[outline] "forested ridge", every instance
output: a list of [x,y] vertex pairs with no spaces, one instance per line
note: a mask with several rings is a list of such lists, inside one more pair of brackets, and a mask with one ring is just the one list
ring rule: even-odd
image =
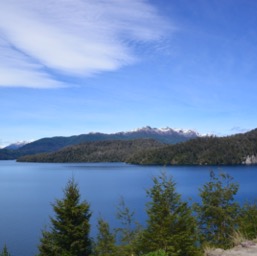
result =
[[[216,137],[212,136],[193,139],[186,142],[173,145],[167,145],[161,148],[150,150],[146,150],[134,155],[133,157],[128,160],[129,163],[140,164],[149,164],[172,165],[234,165],[245,164],[247,156],[257,156],[257,129],[247,132],[248,133],[224,137]],[[257,162],[251,162],[255,164]]]
[[125,162],[131,157],[139,152],[141,152],[147,148],[150,149],[159,148],[164,146],[164,144],[160,142],[156,141],[152,139],[137,139],[135,140],[124,140],[104,141],[88,142],[77,145],[67,147],[56,152],[50,153],[45,153],[25,156],[17,159],[18,161],[31,162]]
[[99,133],[92,133],[70,136],[68,137],[58,136],[47,138],[43,138],[27,144],[19,148],[14,150],[5,148],[0,150],[0,160],[5,160],[16,159],[22,156],[42,153],[46,153],[55,152],[63,148],[74,145],[91,142],[122,140],[149,139],[153,139],[162,143],[173,144],[188,140],[194,138],[198,136],[197,132],[185,133],[182,131],[176,131],[170,128],[163,131],[156,128],[152,128],[148,126],[137,130],[128,132],[120,132],[112,134]]
[[21,157],[17,161],[40,162],[123,162],[135,164],[181,165],[230,165],[253,164],[257,164],[257,128],[247,133],[224,137],[217,137],[213,136],[205,137],[201,137],[184,142],[172,145],[165,144],[151,139],[125,140],[106,141],[88,142],[68,147],[52,153],[47,153]]

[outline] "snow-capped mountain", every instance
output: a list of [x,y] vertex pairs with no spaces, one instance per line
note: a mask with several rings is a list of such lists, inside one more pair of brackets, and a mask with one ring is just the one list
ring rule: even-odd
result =
[[197,132],[193,130],[179,129],[174,129],[169,127],[161,128],[153,128],[149,126],[144,127],[140,128],[127,132],[122,132],[123,134],[140,133],[158,134],[161,135],[174,135],[176,134],[181,135],[187,137],[201,137],[202,135]]
[[40,153],[49,152],[53,152],[65,147],[82,143],[98,141],[123,140],[146,139],[153,139],[162,143],[169,144],[174,144],[184,142],[188,140],[196,138],[201,136],[200,134],[192,130],[177,129],[173,129],[168,127],[164,128],[154,128],[147,126],[132,131],[112,133],[112,134],[103,133],[95,132],[67,137],[58,136],[50,138],[44,138],[31,142],[27,142],[25,141],[14,143],[4,148],[10,149],[14,150],[7,156],[5,151],[2,155],[0,150],[0,159],[14,159],[18,156]]
[[186,141],[190,139],[196,138],[201,136],[198,132],[191,130],[177,129],[173,129],[168,127],[164,128],[153,128],[149,126],[145,126],[147,127],[144,127],[129,131],[125,132],[120,132],[112,134],[107,135],[110,136],[115,136],[120,138],[121,139],[130,139],[145,138],[149,138],[153,139],[169,144],[173,144]]
[[31,142],[23,141],[19,141],[15,143],[13,143],[5,147],[5,149],[17,150],[18,149]]

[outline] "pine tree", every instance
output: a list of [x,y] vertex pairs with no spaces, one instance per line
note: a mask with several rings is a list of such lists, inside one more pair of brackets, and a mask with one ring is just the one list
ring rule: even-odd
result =
[[160,250],[168,255],[177,256],[194,256],[198,255],[198,250],[196,246],[197,237],[196,232],[196,222],[193,216],[190,208],[187,203],[182,201],[180,195],[175,190],[175,184],[171,178],[167,178],[166,174],[163,173],[158,177],[153,178],[154,185],[147,193],[151,200],[147,205],[147,213],[148,215],[147,226],[141,238],[141,249],[143,253],[148,253]]
[[101,218],[98,221],[98,233],[96,239],[96,241],[94,247],[94,251],[93,255],[96,256],[111,256],[116,255],[117,251],[117,249],[115,243],[115,235],[111,233],[109,224],[106,222]]
[[199,226],[202,237],[202,241],[214,246],[220,246],[218,247],[228,248],[231,244],[231,237],[236,227],[236,221],[238,214],[239,208],[238,204],[234,202],[234,198],[239,188],[238,184],[232,182],[233,178],[229,174],[220,173],[218,178],[212,170],[210,173],[210,181],[205,184],[200,190],[200,195],[202,202],[195,205],[195,209],[198,215]]
[[168,256],[168,254],[167,254],[162,250],[158,250],[158,251],[147,253],[149,254],[145,254],[142,256]]
[[11,256],[11,255],[8,251],[6,244],[5,244],[3,249],[1,253],[0,251],[0,256]]
[[137,247],[138,239],[142,230],[142,228],[140,224],[135,220],[135,212],[130,210],[129,207],[127,207],[123,198],[122,197],[117,208],[117,219],[120,221],[121,225],[120,227],[115,229],[118,239],[118,255],[129,256],[138,254],[137,253]]
[[91,241],[89,237],[90,226],[89,221],[91,214],[88,203],[84,201],[80,203],[80,193],[77,185],[74,181],[74,179],[68,181],[64,191],[64,198],[61,200],[56,200],[55,204],[53,204],[53,208],[56,215],[55,218],[51,218],[51,226],[50,231],[46,230],[42,232],[41,244],[39,246],[39,256],[53,256],[57,255],[68,256],[86,256],[90,254],[91,250]]

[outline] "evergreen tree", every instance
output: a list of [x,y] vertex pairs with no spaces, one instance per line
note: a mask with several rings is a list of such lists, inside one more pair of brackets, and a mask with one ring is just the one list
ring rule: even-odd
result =
[[117,249],[115,243],[115,236],[111,233],[110,228],[108,223],[106,222],[101,218],[98,221],[98,233],[96,238],[96,242],[94,246],[94,251],[93,255],[96,256],[111,256],[116,255],[117,251]]
[[117,210],[117,219],[120,221],[121,225],[120,227],[115,229],[118,239],[118,255],[129,256],[134,255],[137,253],[137,249],[138,245],[137,246],[139,236],[142,228],[140,224],[135,221],[134,212],[135,211],[132,211],[127,207],[123,198],[121,198]]
[[91,214],[88,203],[84,201],[80,203],[80,195],[79,191],[78,186],[73,179],[67,182],[64,192],[64,198],[61,200],[56,200],[55,204],[52,205],[56,215],[55,218],[51,218],[51,227],[50,232],[46,230],[42,232],[41,244],[39,246],[39,256],[86,256],[90,254],[91,248],[91,241],[89,237],[90,226],[89,221]]
[[0,256],[11,256],[11,255],[8,251],[6,244],[5,244],[3,249],[1,253],[0,251]]
[[197,237],[196,232],[196,222],[193,216],[190,208],[187,203],[182,201],[180,195],[175,190],[175,184],[171,178],[167,178],[166,174],[163,172],[161,176],[153,178],[154,185],[147,193],[151,200],[147,205],[147,213],[148,215],[147,226],[142,235],[141,242],[141,249],[143,253],[148,253],[160,250],[168,255],[177,256],[194,256],[198,255],[198,250],[196,246]]
[[162,250],[158,250],[158,251],[147,253],[149,254],[142,255],[145,256],[168,256],[168,254],[167,254]]
[[212,170],[210,173],[210,181],[205,184],[200,190],[201,204],[195,204],[195,209],[198,215],[199,225],[202,241],[206,241],[210,245],[226,248],[230,247],[231,243],[231,237],[236,227],[236,221],[238,214],[239,207],[237,203],[234,202],[234,198],[239,188],[238,184],[232,182],[233,179],[230,175],[221,173],[218,178]]

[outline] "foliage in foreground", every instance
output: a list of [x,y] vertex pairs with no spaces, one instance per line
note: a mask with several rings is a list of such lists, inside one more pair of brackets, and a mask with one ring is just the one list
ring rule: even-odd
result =
[[142,251],[149,253],[160,249],[168,255],[179,256],[190,255],[194,256],[198,254],[198,250],[196,246],[197,241],[196,224],[196,220],[192,215],[192,211],[186,202],[183,202],[180,195],[175,190],[175,184],[172,179],[167,177],[165,173],[163,173],[158,177],[153,178],[154,186],[146,192],[149,198],[150,196],[150,201],[147,205],[147,211],[148,217],[146,229],[142,232]]
[[238,231],[247,239],[251,239],[249,240],[256,239],[257,233],[257,203],[251,203],[247,202],[242,207],[238,217]]
[[86,202],[80,202],[80,194],[77,185],[72,178],[68,183],[64,191],[64,198],[61,200],[56,200],[55,204],[53,204],[53,208],[56,214],[55,218],[51,218],[51,227],[50,232],[46,230],[42,232],[41,244],[39,246],[39,256],[61,255],[74,256],[88,256],[91,252],[91,241],[89,237],[90,227],[89,220],[91,216],[91,213],[89,209],[89,204]]
[[9,253],[6,245],[5,244],[1,253],[0,251],[0,256],[11,256],[11,254]]
[[[149,198],[147,205],[147,220],[144,228],[135,221],[133,212],[121,201],[118,208],[117,216],[121,223],[121,227],[112,230],[108,223],[100,217],[98,221],[98,234],[93,242],[89,237],[90,227],[89,222],[91,215],[89,204],[84,201],[80,203],[80,195],[78,187],[73,179],[68,182],[64,191],[64,198],[56,201],[53,205],[56,216],[50,219],[51,223],[50,229],[43,231],[39,247],[39,256],[117,256],[193,256],[202,255],[203,248],[219,247],[227,248],[235,244],[235,234],[237,240],[243,237],[250,239],[257,237],[257,203],[248,203],[240,206],[233,200],[239,188],[238,184],[234,183],[232,177],[226,174],[217,175],[210,171],[210,180],[199,189],[201,201],[192,207],[181,200],[181,195],[176,192],[176,185],[171,177],[167,177],[165,173],[153,178],[153,187],[146,191]],[[11,256],[5,245],[0,256]]]
[[231,236],[234,231],[236,227],[236,221],[238,217],[239,211],[239,206],[235,201],[234,203],[234,198],[239,188],[238,184],[232,182],[232,177],[227,174],[222,173],[217,176],[212,170],[210,173],[210,181],[205,184],[200,190],[201,203],[195,204],[195,209],[197,213],[200,233],[201,235],[201,240],[204,241],[213,246],[217,246],[227,248],[231,246]]
[[167,256],[169,255],[164,252],[166,251],[160,250],[157,251],[148,253],[149,254],[142,255],[145,256]]
[[96,238],[96,242],[94,246],[92,247],[94,248],[93,255],[97,256],[106,255],[104,256],[109,256],[116,255],[117,251],[117,248],[115,244],[115,235],[111,232],[109,224],[106,222],[101,218],[98,221],[98,234]]
[[[184,255],[182,256],[197,255],[201,255],[205,247],[217,247],[226,248],[230,247],[234,244],[235,234],[241,234],[248,239],[256,238],[257,234],[257,203],[248,203],[241,206],[233,200],[239,189],[239,185],[235,183],[230,175],[222,173],[216,174],[212,170],[210,173],[210,180],[199,189],[201,201],[191,207],[181,200],[181,196],[175,191],[175,184],[172,179],[163,174],[158,177],[153,178],[153,187],[146,192],[150,200],[147,206],[147,212],[148,216],[146,228],[135,231],[134,238],[130,243],[127,241],[127,248],[133,248],[133,255],[155,256]],[[120,246],[112,240],[111,245],[117,248],[116,254],[109,254],[115,256],[121,255],[119,252]],[[122,255],[132,255],[131,251],[124,250]],[[116,235],[113,233],[112,239]],[[111,232],[109,228],[107,232]]]

